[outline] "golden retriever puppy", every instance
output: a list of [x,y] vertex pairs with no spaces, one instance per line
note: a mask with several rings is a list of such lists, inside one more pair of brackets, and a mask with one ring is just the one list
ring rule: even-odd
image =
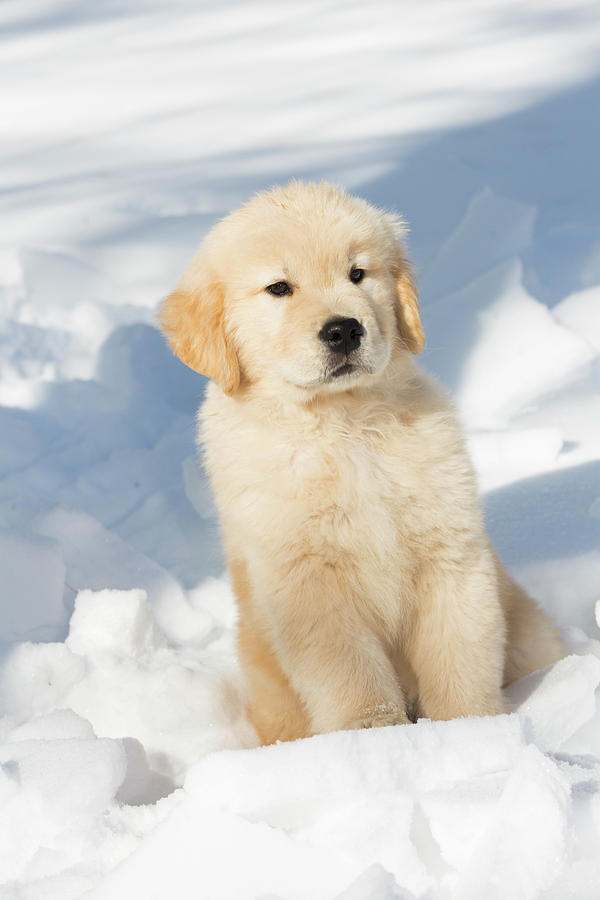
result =
[[200,435],[221,521],[225,550],[239,610],[239,655],[247,683],[250,718],[263,743],[306,737],[314,733],[408,722],[418,715],[437,719],[502,712],[502,686],[560,658],[566,652],[551,622],[502,567],[484,530],[472,468],[449,400],[439,385],[416,368],[412,358],[425,346],[414,282],[401,244],[402,222],[331,185],[294,182],[257,195],[213,228],[159,315],[174,352],[189,366],[213,379],[200,412]]

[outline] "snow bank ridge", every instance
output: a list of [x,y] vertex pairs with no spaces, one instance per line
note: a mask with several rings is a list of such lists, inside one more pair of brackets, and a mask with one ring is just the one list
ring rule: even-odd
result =
[[513,687],[510,697],[514,713],[489,719],[466,719],[324,735],[293,743],[246,750],[220,748],[253,742],[249,732],[232,734],[240,724],[240,699],[233,689],[183,651],[169,648],[143,591],[80,591],[65,644],[22,644],[3,665],[0,686],[7,705],[0,751],[0,839],[14,851],[4,854],[2,877],[30,884],[33,898],[41,878],[61,898],[80,896],[81,885],[98,884],[97,869],[113,869],[88,896],[164,898],[176,888],[178,900],[197,898],[198,884],[210,898],[269,896],[284,898],[443,897],[504,898],[507,878],[519,897],[535,899],[560,878],[598,865],[589,828],[600,841],[600,796],[589,785],[600,784],[600,765],[589,756],[590,732],[600,720],[595,696],[600,680],[600,647],[588,641],[585,655],[573,655]]

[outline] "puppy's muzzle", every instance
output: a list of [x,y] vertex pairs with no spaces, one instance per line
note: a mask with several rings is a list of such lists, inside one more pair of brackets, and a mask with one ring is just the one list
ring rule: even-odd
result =
[[359,347],[361,339],[364,334],[364,327],[354,318],[334,318],[325,323],[319,333],[319,338],[332,352],[342,354],[348,356],[351,352]]

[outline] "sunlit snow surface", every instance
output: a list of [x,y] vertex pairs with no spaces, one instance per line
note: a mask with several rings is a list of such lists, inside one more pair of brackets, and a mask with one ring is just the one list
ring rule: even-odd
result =
[[[231,2],[4,0],[1,21],[0,447],[0,900],[165,900],[455,900],[597,900],[600,895],[600,646],[600,341],[600,22],[596,0],[497,0]],[[563,625],[575,655],[510,689],[511,715],[329,735],[260,750],[246,719],[233,639],[235,609],[223,567],[211,498],[194,452],[194,416],[205,382],[172,358],[152,322],[156,307],[211,224],[258,188],[293,177],[333,180],[408,218],[429,346],[422,363],[451,389],[467,430],[491,534],[507,565]]]

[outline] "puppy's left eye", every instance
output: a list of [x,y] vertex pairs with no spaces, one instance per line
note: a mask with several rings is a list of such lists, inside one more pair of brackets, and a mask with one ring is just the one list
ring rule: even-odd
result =
[[350,279],[354,283],[359,283],[363,278],[365,274],[365,270],[360,268],[355,267],[351,270],[349,275]]
[[292,293],[292,288],[288,283],[284,281],[280,281],[267,286],[265,290],[275,296],[283,296]]

